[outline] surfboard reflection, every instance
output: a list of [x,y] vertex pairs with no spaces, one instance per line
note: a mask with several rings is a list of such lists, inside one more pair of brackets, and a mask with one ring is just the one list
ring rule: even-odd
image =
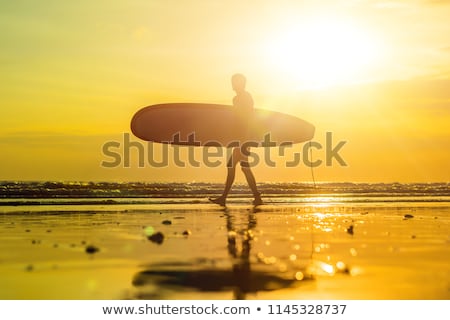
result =
[[132,281],[133,286],[138,289],[135,298],[140,299],[171,299],[174,292],[192,292],[200,299],[204,299],[202,293],[222,293],[231,292],[233,299],[247,299],[250,294],[255,295],[259,292],[269,292],[291,287],[297,287],[301,281],[287,277],[277,270],[271,270],[252,253],[252,246],[257,224],[257,209],[246,211],[234,211],[225,209],[224,215],[227,233],[226,243],[227,245],[228,257],[231,263],[231,269],[221,267],[207,258],[200,258],[195,261],[182,261],[148,266],[147,269],[136,274]]

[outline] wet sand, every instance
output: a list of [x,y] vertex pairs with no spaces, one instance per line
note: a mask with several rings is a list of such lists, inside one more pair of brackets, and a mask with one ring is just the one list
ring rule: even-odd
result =
[[144,205],[131,205],[0,207],[0,299],[9,299],[271,299],[450,299],[450,205],[446,203],[408,203],[400,202],[363,204],[320,202],[302,204],[286,202],[254,208],[246,203],[246,199],[232,203],[225,210],[202,199],[194,203],[175,203]]

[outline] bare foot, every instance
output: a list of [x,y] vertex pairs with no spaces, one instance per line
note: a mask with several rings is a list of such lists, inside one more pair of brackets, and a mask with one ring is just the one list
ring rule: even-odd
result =
[[219,197],[217,198],[208,198],[210,201],[221,206],[224,206],[225,208],[226,198],[222,197]]
[[262,199],[258,196],[259,197],[255,197],[255,199],[253,201],[253,205],[255,206],[262,205],[263,203]]

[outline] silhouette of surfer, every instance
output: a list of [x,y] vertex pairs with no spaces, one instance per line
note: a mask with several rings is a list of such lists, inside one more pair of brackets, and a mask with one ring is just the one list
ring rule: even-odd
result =
[[[241,146],[233,148],[231,156],[227,164],[227,176],[224,190],[221,196],[217,198],[211,198],[208,200],[225,207],[227,197],[234,182],[237,163],[240,163],[243,172],[246,178],[248,184],[253,194],[254,198],[253,204],[258,205],[262,204],[262,200],[260,194],[257,189],[256,181],[248,161],[248,157],[250,153],[250,147],[246,146],[245,143],[241,143]],[[236,93],[236,95],[233,99],[233,106],[238,108],[240,118],[238,127],[240,127],[245,132],[248,128],[249,119],[253,111],[253,99],[249,92],[245,91],[246,81],[245,75],[240,74],[234,74],[231,79],[232,88]]]

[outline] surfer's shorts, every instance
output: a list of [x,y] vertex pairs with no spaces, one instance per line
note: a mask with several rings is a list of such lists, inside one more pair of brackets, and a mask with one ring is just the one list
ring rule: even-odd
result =
[[227,163],[227,167],[230,168],[234,165],[238,163],[239,163],[242,168],[249,168],[251,167],[249,162],[248,161],[248,152],[250,151],[246,150],[245,152],[238,148],[237,148],[235,149],[234,149],[232,154]]
[[[248,161],[240,160],[242,161],[239,161],[240,166],[244,168],[250,168],[250,165]],[[229,168],[233,167],[233,160],[231,156],[227,163],[227,167]]]
[[246,168],[250,168],[250,165],[248,161],[240,161],[240,163],[241,167]]

